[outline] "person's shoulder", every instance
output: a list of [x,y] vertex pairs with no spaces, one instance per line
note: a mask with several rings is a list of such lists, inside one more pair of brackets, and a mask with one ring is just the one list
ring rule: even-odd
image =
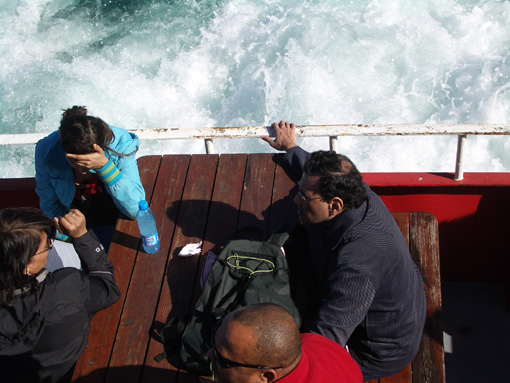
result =
[[301,335],[302,348],[310,353],[311,351],[314,356],[320,359],[322,355],[328,355],[328,360],[336,360],[351,359],[349,354],[344,347],[337,343],[321,335],[309,333],[305,333]]
[[110,128],[114,134],[115,138],[111,145],[112,149],[119,152],[123,152],[124,155],[130,152],[138,149],[139,145],[139,140],[136,134],[127,131],[127,130],[109,125]]
[[66,267],[50,272],[42,283],[37,293],[41,304],[42,311],[45,315],[51,313],[52,317],[66,316],[71,312],[84,312],[87,302],[91,299],[90,294],[90,280],[85,272],[71,267]]
[[47,154],[53,150],[55,146],[60,140],[59,132],[58,131],[54,131],[45,137],[39,140],[36,144],[36,154],[43,155]]
[[60,138],[58,130],[51,133],[38,141],[36,145],[43,145],[41,146],[52,144],[60,140]]
[[329,347],[333,349],[346,351],[345,349],[337,343],[321,335],[312,333],[302,333],[301,336],[301,341],[304,348],[304,344],[308,347],[325,347],[323,346]]
[[83,271],[77,269],[73,267],[65,267],[49,273],[44,282],[46,289],[53,290],[58,290],[58,295],[64,294],[68,294],[76,291],[81,290],[85,280],[87,279],[87,274]]
[[352,358],[345,348],[333,341],[321,335],[305,333],[301,335],[302,347],[303,351],[315,360],[317,366],[321,366],[321,370],[323,374],[340,378],[346,382],[361,382],[361,372],[358,365]]
[[121,141],[138,140],[138,137],[133,133],[121,128],[110,125],[109,124],[110,129],[111,129],[115,136],[115,141],[119,140]]
[[60,142],[59,132],[55,131],[37,142],[35,149],[35,158],[36,166],[43,166],[49,169],[53,172],[65,172],[70,171],[70,167],[67,162],[64,151]]

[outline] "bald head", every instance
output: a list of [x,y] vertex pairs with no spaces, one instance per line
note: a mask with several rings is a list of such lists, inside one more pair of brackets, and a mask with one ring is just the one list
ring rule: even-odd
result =
[[254,343],[252,350],[253,362],[260,365],[267,366],[277,366],[286,367],[290,365],[299,357],[301,352],[300,333],[295,321],[291,314],[285,309],[278,305],[270,303],[263,303],[247,306],[239,309],[230,314],[227,318],[232,322],[238,323],[251,329]]
[[214,347],[208,353],[217,380],[222,383],[271,383],[290,373],[298,364],[301,358],[301,346],[299,330],[291,314],[283,308],[275,304],[265,303],[247,306],[236,310],[225,317],[214,335]]

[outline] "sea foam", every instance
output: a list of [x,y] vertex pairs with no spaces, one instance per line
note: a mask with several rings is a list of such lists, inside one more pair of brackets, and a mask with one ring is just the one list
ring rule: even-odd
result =
[[[119,1],[13,0],[0,5],[0,133],[52,132],[58,128],[62,108],[83,105],[110,124],[128,129],[153,128],[269,125],[283,119],[302,125],[335,124],[510,123],[510,1],[399,0],[315,1],[181,0],[173,1]],[[364,172],[387,171],[454,171],[456,140],[454,136],[419,137],[341,137],[338,150],[350,156]],[[468,137],[465,171],[510,171],[510,139],[506,136]],[[1,146],[2,177],[34,176],[33,147],[11,147]],[[198,139],[160,142],[143,142],[138,156],[155,153],[204,153],[204,143]],[[216,140],[217,152],[272,152],[271,148],[259,139]],[[307,150],[328,149],[328,138],[298,139]]]

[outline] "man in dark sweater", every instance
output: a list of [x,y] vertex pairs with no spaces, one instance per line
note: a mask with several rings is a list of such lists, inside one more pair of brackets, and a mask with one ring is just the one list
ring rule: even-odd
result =
[[362,180],[361,175],[354,164],[346,157],[332,152],[321,151],[310,154],[296,145],[295,125],[283,121],[273,124],[276,138],[263,137],[274,149],[287,151],[283,161],[301,178],[297,185],[299,190],[294,200],[298,207],[298,214],[304,232],[294,237],[296,244],[289,246],[288,257],[291,270],[299,278],[302,290],[294,296],[301,301],[303,292],[308,296],[307,305],[302,307],[304,320],[301,331],[320,334],[344,346],[358,363],[362,371],[364,381],[394,375],[412,361],[419,347],[426,314],[425,294],[422,280],[418,270],[411,258],[406,242],[393,218],[381,200]]

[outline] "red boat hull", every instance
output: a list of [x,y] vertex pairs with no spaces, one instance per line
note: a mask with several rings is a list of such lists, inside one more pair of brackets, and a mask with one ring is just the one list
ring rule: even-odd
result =
[[[441,263],[441,275],[443,280],[469,282],[507,282],[509,245],[508,247],[510,207],[510,173],[465,173],[463,181],[454,181],[451,173],[364,173],[364,180],[383,200],[390,211],[424,211],[433,214],[438,219]],[[35,192],[35,181],[31,178],[0,180],[0,208],[11,206],[38,206],[38,198]]]

